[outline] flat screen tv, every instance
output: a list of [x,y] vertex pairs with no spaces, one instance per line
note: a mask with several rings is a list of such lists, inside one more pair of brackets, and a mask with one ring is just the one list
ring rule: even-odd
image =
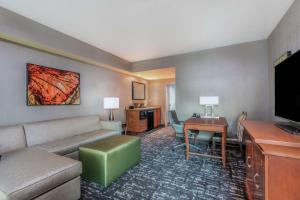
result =
[[300,122],[300,51],[298,51],[281,63],[275,67],[275,115],[279,117],[284,118],[296,122]]

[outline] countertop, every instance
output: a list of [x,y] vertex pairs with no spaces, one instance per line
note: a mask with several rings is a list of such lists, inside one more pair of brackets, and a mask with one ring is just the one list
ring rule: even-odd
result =
[[157,109],[161,107],[159,106],[154,106],[152,107],[148,107],[140,108],[128,109],[128,108],[125,110],[134,111],[139,111],[146,110]]

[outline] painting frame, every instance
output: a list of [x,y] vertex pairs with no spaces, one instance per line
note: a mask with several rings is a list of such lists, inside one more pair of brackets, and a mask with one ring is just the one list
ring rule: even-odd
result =
[[[26,63],[26,102],[27,106],[33,107],[38,106],[68,106],[72,105],[76,106],[77,105],[81,105],[81,77],[80,73],[66,70],[61,69],[53,67],[51,67],[43,65],[30,63]],[[69,94],[68,99],[69,103],[65,101],[61,103],[50,103],[48,104],[32,103],[32,100],[31,102],[32,95],[34,96],[30,90],[30,83],[32,76],[31,78],[30,73],[29,66],[37,66],[41,68],[45,68],[54,71],[59,72],[63,74],[72,74],[77,76],[76,79],[78,82],[73,90],[73,92]],[[78,97],[75,99],[69,99],[72,95],[76,95]]]

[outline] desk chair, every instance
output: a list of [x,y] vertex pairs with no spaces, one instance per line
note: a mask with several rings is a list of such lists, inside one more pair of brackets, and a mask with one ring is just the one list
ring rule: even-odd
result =
[[[183,121],[179,121],[177,116],[176,111],[172,110],[168,112],[170,113],[169,114],[170,124],[175,131],[176,135],[176,137],[178,137],[182,138],[182,142],[184,143],[178,145],[173,148],[175,149],[184,146],[185,146],[184,135],[184,123]],[[199,135],[199,131],[192,131],[188,130],[188,133],[189,137],[187,138],[193,138],[194,142],[194,146],[193,144],[189,144],[191,148],[198,149],[196,150],[201,150],[199,147],[195,146],[196,142],[197,137],[198,138],[202,139],[201,135],[202,131]],[[208,135],[212,137],[212,134],[207,133],[210,134]]]
[[[242,121],[247,119],[247,112],[244,112],[244,111],[239,115],[236,126],[237,130],[236,135],[231,135],[231,134],[227,136],[226,141],[227,139],[227,144],[238,144],[240,149],[240,154],[235,156],[240,157],[244,156],[243,155],[243,129],[244,129],[242,125],[241,124]],[[217,142],[220,143],[221,141],[221,137],[219,136],[214,136],[212,140],[213,145],[212,143],[213,152],[215,152],[215,147]]]

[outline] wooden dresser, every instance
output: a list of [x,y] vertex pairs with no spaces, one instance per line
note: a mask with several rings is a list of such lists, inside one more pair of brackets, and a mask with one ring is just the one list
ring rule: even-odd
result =
[[247,121],[241,122],[245,129],[246,155],[246,191],[249,199],[286,200],[300,200],[300,136],[290,134],[280,129],[270,122]]
[[161,126],[161,108],[159,107],[148,107],[146,108],[127,109],[126,111],[127,123],[127,131],[129,131],[137,133],[144,132],[148,130],[148,123],[147,112],[149,111],[153,111],[153,128],[157,128],[160,124]]

